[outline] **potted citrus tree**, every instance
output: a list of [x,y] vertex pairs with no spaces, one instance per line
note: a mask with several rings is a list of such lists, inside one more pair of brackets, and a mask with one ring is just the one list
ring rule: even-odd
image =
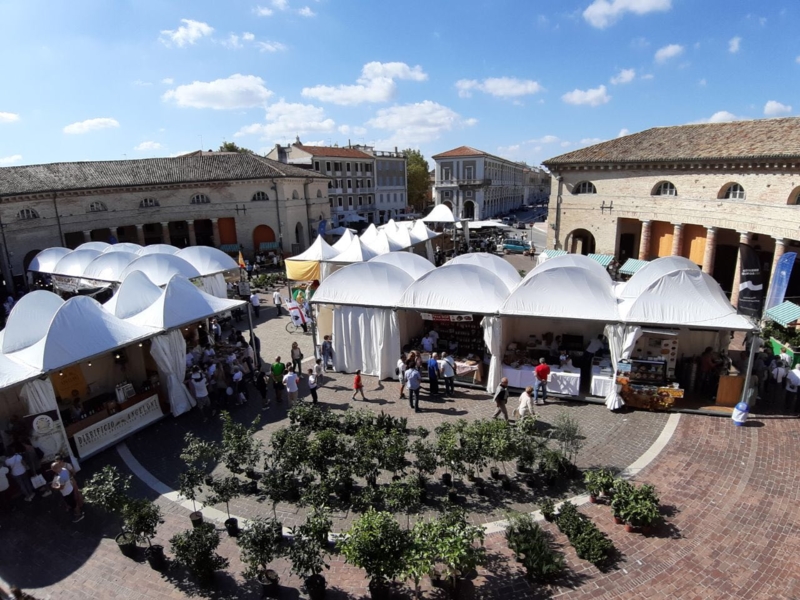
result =
[[206,474],[198,467],[192,466],[179,475],[179,491],[181,496],[191,501],[193,506],[193,510],[189,516],[193,527],[196,527],[203,523],[203,517],[202,512],[198,511],[196,504],[206,479]]
[[275,592],[278,586],[279,578],[276,572],[268,567],[271,562],[283,555],[282,537],[278,538],[275,534],[275,520],[263,517],[258,517],[251,521],[249,527],[241,531],[237,541],[240,549],[242,562],[247,566],[243,574],[247,578],[257,579],[262,587],[262,597],[266,597],[271,592]]
[[136,540],[148,543],[144,553],[149,564],[154,570],[161,571],[166,567],[166,562],[163,545],[152,544],[152,540],[155,536],[159,524],[163,522],[160,507],[150,500],[146,499],[129,499],[122,511],[126,531],[133,535]]
[[[96,472],[83,488],[83,493],[85,501],[100,508],[109,513],[121,514],[129,501],[127,494],[131,479],[130,475],[121,475],[115,466],[105,466],[100,471]],[[120,533],[114,538],[122,554],[130,558],[134,556],[136,548],[136,536],[123,526]]]
[[466,515],[463,509],[450,509],[433,522],[432,538],[434,542],[438,558],[445,566],[445,574],[446,585],[452,598],[459,598],[460,583],[463,578],[475,570],[477,566],[485,562],[486,554],[483,544],[485,533],[483,527],[470,525],[466,519]]
[[219,534],[211,523],[202,523],[191,529],[175,535],[170,539],[171,549],[177,563],[184,567],[197,578],[199,583],[204,586],[210,586],[213,582],[214,572],[227,567],[229,563],[227,559],[217,554],[217,549],[220,542]]
[[404,567],[402,575],[406,580],[410,580],[414,586],[414,593],[417,600],[421,599],[421,582],[422,578],[431,574],[435,567],[437,559],[437,550],[434,538],[434,529],[430,521],[418,521],[411,530],[403,562]]
[[543,583],[556,577],[564,571],[566,563],[563,555],[554,549],[552,536],[543,530],[535,520],[528,514],[516,514],[511,516],[505,534],[508,546],[514,553],[517,560],[525,568],[528,578],[539,583]]
[[326,593],[326,581],[322,573],[324,569],[328,569],[329,565],[325,561],[325,556],[330,520],[324,513],[317,512],[310,515],[304,524],[291,529],[293,540],[287,551],[287,556],[292,565],[291,569],[294,574],[301,578],[311,600],[322,600]]
[[227,531],[231,537],[235,537],[239,533],[238,523],[238,519],[231,517],[229,506],[230,501],[241,495],[241,482],[234,474],[226,477],[216,477],[212,479],[209,487],[211,492],[206,500],[211,504],[225,503],[226,511],[228,517],[224,524]]

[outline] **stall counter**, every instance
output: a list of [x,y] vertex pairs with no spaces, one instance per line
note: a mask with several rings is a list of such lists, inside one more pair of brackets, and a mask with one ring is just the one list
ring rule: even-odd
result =
[[[580,391],[580,371],[576,370],[564,370],[559,367],[550,366],[551,371],[548,377],[548,393],[570,396],[578,396]],[[518,369],[504,364],[502,376],[508,379],[510,387],[522,389],[534,385],[535,379],[534,367],[531,365],[522,365]]]

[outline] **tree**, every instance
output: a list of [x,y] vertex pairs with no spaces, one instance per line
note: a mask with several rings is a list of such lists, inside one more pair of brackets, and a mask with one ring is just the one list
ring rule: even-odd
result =
[[254,154],[254,152],[247,148],[238,146],[236,143],[226,141],[221,144],[218,150],[220,152],[233,152]]
[[404,150],[407,160],[407,173],[408,199],[409,205],[413,207],[416,212],[422,212],[428,202],[428,198],[430,185],[428,163],[424,158],[420,151],[408,148]]

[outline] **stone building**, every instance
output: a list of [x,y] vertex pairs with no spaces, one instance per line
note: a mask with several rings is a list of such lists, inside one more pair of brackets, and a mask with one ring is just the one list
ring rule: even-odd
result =
[[21,278],[33,257],[42,249],[57,246],[75,247],[86,241],[117,241],[143,244],[166,243],[181,247],[192,245],[211,245],[232,251],[241,248],[248,257],[263,244],[282,249],[287,254],[297,253],[306,248],[315,236],[320,221],[329,219],[328,177],[247,153],[198,152],[178,157],[113,161],[60,163],[0,168],[0,213],[3,250],[0,260],[6,281]]
[[[686,256],[716,278],[726,291],[731,292],[734,304],[738,299],[738,244],[747,242],[759,252],[766,282],[783,252],[800,250],[800,209],[797,205],[800,194],[800,118],[783,118],[655,128],[595,145],[549,159],[544,164],[554,176],[549,212],[548,247],[572,252],[613,254],[622,262],[631,257],[645,260],[672,255]],[[796,268],[786,296],[800,296],[800,274]]]
[[333,146],[304,146],[298,137],[294,143],[284,147],[277,145],[267,154],[268,158],[329,176],[328,193],[332,227],[356,222],[385,223],[407,211],[407,163],[404,153],[396,151],[377,151],[372,147],[363,145]]
[[522,206],[525,202],[525,195],[524,165],[495,156],[468,146],[463,146],[433,156],[436,175],[433,194],[435,204],[446,204],[453,212],[456,218],[477,220],[486,219]]

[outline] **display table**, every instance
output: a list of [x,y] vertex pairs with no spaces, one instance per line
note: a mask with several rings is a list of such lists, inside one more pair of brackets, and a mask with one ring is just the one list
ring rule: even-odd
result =
[[590,387],[590,395],[594,396],[605,397],[614,390],[616,383],[615,378],[611,372],[608,372],[604,375],[600,366],[593,366],[591,372],[592,375]]
[[[455,366],[455,374],[457,379],[469,380],[471,374],[471,383],[480,384],[483,382],[483,363],[478,360],[470,360],[453,357]],[[427,379],[427,364],[432,354],[423,351],[420,355],[422,363],[420,370],[420,374]]]
[[[579,395],[580,389],[580,373],[577,369],[569,370],[562,370],[560,367],[551,367],[551,371],[548,377],[548,393],[570,396],[575,396]],[[504,365],[502,375],[508,379],[509,387],[524,389],[529,386],[533,387],[536,378],[533,365],[523,365],[518,368],[515,368],[508,365]]]

